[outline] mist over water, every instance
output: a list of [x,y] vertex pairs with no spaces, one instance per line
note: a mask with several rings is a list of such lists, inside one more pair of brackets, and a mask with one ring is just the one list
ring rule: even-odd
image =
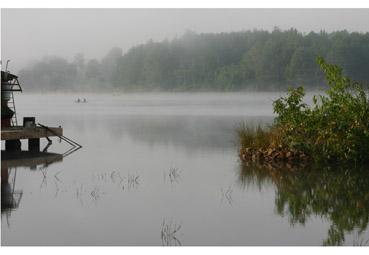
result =
[[28,141],[22,140],[22,152],[8,154],[2,141],[1,180],[1,217],[2,245],[117,245],[121,246],[272,245],[369,245],[369,174],[367,166],[314,164],[310,165],[269,162],[264,165],[240,162],[237,129],[242,125],[267,127],[274,122],[273,101],[284,95],[288,87],[303,86],[308,93],[303,101],[311,105],[313,94],[325,93],[320,88],[327,88],[323,73],[316,61],[319,54],[328,62],[341,66],[345,75],[366,85],[369,81],[369,9],[1,9],[1,41],[2,71],[10,59],[8,70],[19,77],[23,92],[15,95],[18,124],[23,125],[23,117],[36,117],[36,122],[51,127],[61,126],[65,136],[81,144],[82,148],[70,153],[70,145],[53,136],[51,146],[47,148],[47,139],[41,139],[41,153],[27,153]]
[[[66,136],[82,144],[83,148],[60,161],[46,166],[9,168],[9,185],[13,188],[12,179],[16,177],[14,189],[23,193],[17,209],[2,210],[2,245],[321,245],[327,238],[333,220],[316,210],[306,216],[305,222],[292,224],[295,214],[279,213],[277,201],[293,202],[292,198],[284,201],[279,195],[292,195],[287,182],[277,182],[273,179],[262,178],[239,162],[236,129],[241,122],[265,125],[271,123],[274,117],[271,103],[280,94],[268,93],[238,94],[146,94],[98,95],[92,94],[56,95],[22,94],[17,97],[18,119],[27,116],[36,116],[36,121],[51,126],[61,125]],[[355,222],[363,222],[363,231],[359,235],[355,224],[353,231],[344,232],[345,239],[343,243],[349,245],[369,238],[365,222],[368,212],[365,207],[347,211],[347,217]],[[69,146],[54,139],[49,152],[63,153]],[[369,191],[364,185],[355,185],[361,197],[353,197],[359,206]],[[307,176],[301,185],[317,190]],[[74,103],[79,98],[86,98],[87,103]],[[333,200],[336,194],[329,194]],[[311,179],[315,182],[320,176]],[[357,178],[350,178],[357,183]]]

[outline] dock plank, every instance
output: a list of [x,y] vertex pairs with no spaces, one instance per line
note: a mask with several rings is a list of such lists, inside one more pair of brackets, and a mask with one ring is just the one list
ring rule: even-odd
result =
[[49,127],[50,130],[40,127],[27,127],[29,128],[21,127],[13,127],[9,128],[3,129],[1,131],[1,140],[14,140],[42,138],[49,137],[58,136],[62,136],[63,134],[63,129],[60,127]]

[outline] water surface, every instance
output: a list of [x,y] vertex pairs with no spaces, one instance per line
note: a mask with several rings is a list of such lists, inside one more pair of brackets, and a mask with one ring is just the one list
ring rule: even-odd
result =
[[[16,100],[19,121],[24,116],[35,116],[38,122],[51,126],[63,126],[65,135],[83,145],[82,149],[58,161],[45,164],[10,167],[5,193],[13,204],[12,208],[5,208],[2,203],[2,245],[320,245],[325,244],[364,245],[369,238],[367,227],[369,212],[369,187],[365,171],[351,173],[348,168],[334,172],[329,170],[293,171],[284,166],[285,171],[278,175],[272,175],[262,167],[244,165],[238,160],[236,129],[241,122],[266,125],[273,121],[272,101],[279,95],[268,93],[250,94],[195,94],[63,95],[17,95]],[[68,150],[69,146],[55,139],[48,152],[62,153]],[[78,97],[87,99],[87,103],[74,103]],[[22,148],[28,148],[25,140]]]

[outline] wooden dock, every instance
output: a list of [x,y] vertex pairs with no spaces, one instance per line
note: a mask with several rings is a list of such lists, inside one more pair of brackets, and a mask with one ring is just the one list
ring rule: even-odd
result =
[[60,127],[50,127],[46,129],[42,127],[26,127],[18,126],[16,127],[12,127],[4,129],[1,130],[1,140],[15,140],[28,139],[47,138],[45,137],[62,136],[63,134],[63,129]]
[[29,140],[28,146],[30,151],[40,151],[40,138],[59,137],[63,137],[63,129],[60,127],[48,127],[42,126],[29,127],[17,126],[13,126],[8,128],[3,128],[1,131],[1,140],[5,140],[5,150],[17,151],[21,149],[21,144],[20,140],[25,139]]

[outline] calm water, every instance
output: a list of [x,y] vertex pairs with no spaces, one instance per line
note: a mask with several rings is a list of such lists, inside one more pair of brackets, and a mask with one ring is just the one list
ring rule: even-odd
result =
[[[369,237],[367,229],[369,214],[369,177],[364,168],[354,172],[350,168],[338,167],[290,171],[285,165],[281,171],[268,171],[263,166],[248,166],[240,163],[237,154],[237,142],[235,130],[240,122],[259,124],[269,124],[273,118],[271,101],[279,95],[260,93],[256,94],[200,94],[196,95],[176,94],[144,95],[137,94],[127,95],[17,95],[16,99],[19,121],[24,116],[36,116],[38,122],[52,126],[63,126],[65,135],[83,145],[82,149],[56,162],[46,165],[26,162],[21,166],[9,168],[8,182],[2,185],[2,200],[10,200],[14,209],[2,205],[2,245],[320,245],[324,244],[365,245]],[[54,138],[48,152],[63,153],[70,147]],[[88,99],[86,104],[73,103],[79,97]],[[22,147],[27,148],[25,140]]]

